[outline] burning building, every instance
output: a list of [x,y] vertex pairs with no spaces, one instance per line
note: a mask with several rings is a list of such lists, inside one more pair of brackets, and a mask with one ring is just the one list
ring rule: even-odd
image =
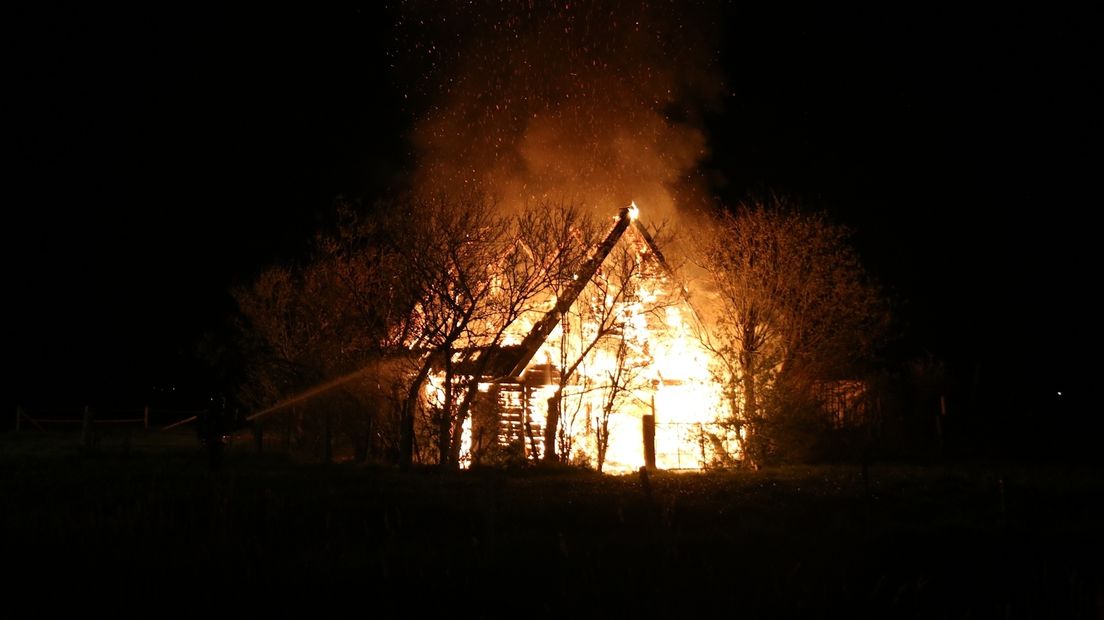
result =
[[[500,344],[489,347],[469,346],[452,353],[449,373],[470,378],[479,373],[478,394],[470,416],[462,422],[463,463],[478,463],[504,458],[546,459],[555,456],[567,462],[587,464],[604,472],[627,472],[646,466],[667,469],[697,469],[736,461],[741,447],[736,430],[723,422],[728,416],[720,367],[702,342],[703,322],[647,228],[639,220],[636,205],[621,209],[608,233],[558,291],[550,291],[543,309],[526,313],[510,324]],[[444,402],[444,373],[439,369],[429,375],[424,391],[430,407]]]

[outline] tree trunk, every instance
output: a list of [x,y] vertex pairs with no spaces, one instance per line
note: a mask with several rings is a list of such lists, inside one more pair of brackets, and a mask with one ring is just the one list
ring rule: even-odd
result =
[[556,435],[558,428],[562,398],[561,400],[562,389],[547,400],[546,422],[544,432],[544,461],[549,462],[555,462],[559,460],[556,447]]
[[611,412],[612,402],[604,406],[597,428],[597,472],[602,474],[609,441],[609,420]]
[[406,470],[413,466],[415,415],[420,390],[429,372],[431,365],[431,359],[426,359],[409,387],[400,412],[399,461],[400,468]]
[[[469,416],[478,393],[480,380],[482,373],[482,365],[479,373],[475,374],[466,386],[466,391],[457,409],[456,419],[452,429],[452,437],[449,456],[449,465],[454,468],[459,466],[460,452],[463,446],[463,427]],[[471,445],[474,452],[475,448],[474,440]],[[473,422],[473,431],[475,426]]]
[[756,325],[754,319],[749,319],[745,322],[743,337],[741,341],[741,349],[739,354],[742,373],[745,400],[744,415],[745,419],[749,421],[754,420],[757,416],[756,372],[755,345],[755,331]]
[[411,468],[413,463],[414,414],[414,409],[417,397],[415,389],[411,389],[404,400],[400,409],[399,464],[400,468],[406,470]]
[[[758,416],[758,411],[756,387],[756,379],[752,373],[745,371],[743,377],[744,397],[745,395],[744,415],[745,421],[752,423]],[[752,357],[749,353],[748,358]]]
[[657,466],[655,443],[655,427],[654,404],[654,395],[653,397],[652,408],[653,414],[642,416],[642,432],[643,446],[645,465],[645,470],[655,470]]
[[361,434],[361,437],[357,451],[356,458],[357,462],[367,462],[373,454],[374,414],[369,414],[366,418]]
[[755,334],[756,324],[754,317],[750,317],[744,322],[743,335],[739,356],[742,375],[742,382],[744,390],[744,406],[743,419],[747,434],[747,444],[751,449],[745,451],[746,457],[750,459],[751,464],[754,468],[760,459],[758,444],[759,420],[756,368]]
[[452,354],[451,349],[446,349],[444,363],[445,376],[444,381],[444,390],[445,400],[438,414],[438,438],[439,466],[443,469],[451,467],[450,450],[452,427],[452,412],[454,408],[454,391],[452,365],[451,358]]

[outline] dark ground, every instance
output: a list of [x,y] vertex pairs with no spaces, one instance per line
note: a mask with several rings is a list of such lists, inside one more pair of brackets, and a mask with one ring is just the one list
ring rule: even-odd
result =
[[209,586],[258,606],[279,605],[284,596],[324,594],[317,603],[357,597],[362,611],[412,613],[450,607],[459,616],[589,617],[680,616],[708,611],[723,616],[790,616],[827,613],[881,617],[1100,617],[1104,612],[1103,480],[1097,467],[984,462],[932,465],[872,465],[866,486],[859,467],[831,466],[701,474],[653,474],[646,485],[639,475],[616,477],[570,471],[407,473],[350,464],[323,466],[276,455],[255,455],[235,443],[219,471],[210,471],[191,434],[143,433],[106,435],[94,449],[81,450],[77,435],[34,433],[0,435],[0,490],[4,555],[12,591],[65,590],[71,584],[125,592],[173,592],[187,598]]

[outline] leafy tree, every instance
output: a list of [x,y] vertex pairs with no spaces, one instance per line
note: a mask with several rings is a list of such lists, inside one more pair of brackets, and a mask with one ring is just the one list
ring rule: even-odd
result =
[[[248,285],[232,291],[237,304],[240,345],[246,360],[241,399],[256,412],[280,405],[290,435],[293,429],[299,444],[312,425],[314,434],[325,438],[324,452],[328,454],[333,430],[349,435],[359,457],[365,458],[374,450],[392,452],[397,445],[397,424],[378,415],[394,400],[394,387],[380,380],[386,357],[399,347],[409,327],[410,296],[402,276],[405,268],[390,242],[396,232],[388,216],[363,217],[348,203],[338,202],[338,224],[333,231],[318,236],[308,259],[299,264],[269,267]],[[323,414],[305,418],[306,409]]]
[[709,293],[712,331],[704,340],[726,366],[725,379],[734,421],[746,432],[745,455],[754,464],[786,455],[786,440],[795,438],[794,416],[812,422],[817,382],[851,376],[871,356],[884,333],[888,314],[876,288],[871,284],[848,240],[848,232],[819,214],[805,214],[781,199],[744,205],[709,219],[699,234],[695,262],[708,272],[714,289]]

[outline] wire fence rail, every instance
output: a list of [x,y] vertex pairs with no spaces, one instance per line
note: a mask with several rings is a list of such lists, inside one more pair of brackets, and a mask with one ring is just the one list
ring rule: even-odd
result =
[[[155,449],[179,445],[181,439],[188,436],[204,447],[218,445],[225,450],[234,445],[237,451],[252,450],[258,453],[272,451],[309,456],[323,461],[381,459],[383,447],[373,450],[371,424],[347,428],[339,426],[334,415],[319,416],[319,424],[311,425],[301,411],[284,406],[295,399],[247,417],[213,409],[185,409],[149,406],[135,407],[74,406],[66,407],[34,408],[16,405],[13,428],[10,416],[3,430],[5,435],[31,440],[35,435],[44,439],[57,434],[75,438],[78,446],[87,449],[111,447],[128,451],[137,446]],[[285,416],[267,415],[280,410]]]
[[86,433],[100,426],[139,428],[143,430],[169,430],[195,421],[204,410],[157,408],[149,406],[124,408],[106,407],[92,407],[87,405],[82,408],[54,408],[38,410],[32,412],[18,405],[15,410],[14,429],[16,433],[30,431],[47,432],[51,430],[63,430],[78,426]]

